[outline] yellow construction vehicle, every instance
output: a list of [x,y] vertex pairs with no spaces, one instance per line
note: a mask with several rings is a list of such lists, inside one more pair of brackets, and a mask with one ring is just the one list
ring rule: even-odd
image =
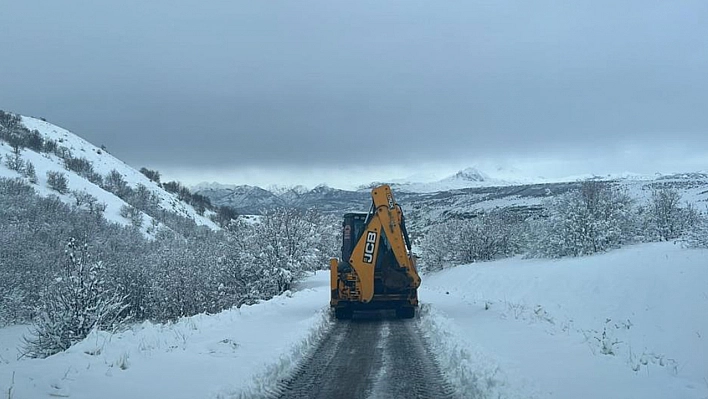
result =
[[351,318],[355,310],[394,309],[399,318],[413,318],[418,304],[417,291],[421,281],[417,271],[401,207],[397,204],[388,185],[382,185],[371,189],[372,203],[369,213],[348,213],[344,215],[342,253],[341,261],[333,257],[330,262],[331,286],[331,306],[334,310],[336,318],[343,319]]

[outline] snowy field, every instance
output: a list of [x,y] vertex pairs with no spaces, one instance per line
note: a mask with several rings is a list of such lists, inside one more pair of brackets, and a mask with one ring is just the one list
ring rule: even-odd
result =
[[708,250],[685,250],[671,242],[632,246],[597,256],[558,260],[526,260],[514,259],[463,266],[437,273],[424,279],[421,297],[425,303],[423,321],[441,358],[440,362],[454,384],[470,392],[487,392],[485,397],[542,398],[635,398],[650,399],[708,398]]
[[[687,250],[671,243],[637,245],[597,256],[559,260],[530,260],[514,259],[462,266],[424,277],[420,293],[422,303],[420,320],[445,374],[465,397],[496,398],[687,398],[704,399],[708,397],[708,250]],[[168,325],[142,324],[129,331],[110,336],[102,333],[93,335],[71,349],[43,360],[17,359],[16,347],[26,327],[0,328],[0,398],[122,398],[133,397],[218,398],[251,397],[267,391],[277,378],[284,376],[328,328],[328,272],[319,272],[295,290],[263,303],[210,316],[199,315]]]

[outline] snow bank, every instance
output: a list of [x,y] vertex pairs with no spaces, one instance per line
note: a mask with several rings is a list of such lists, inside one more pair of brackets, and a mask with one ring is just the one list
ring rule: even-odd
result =
[[[463,398],[531,398],[535,396],[528,384],[518,380],[515,386],[509,386],[510,377],[505,373],[491,355],[485,354],[478,346],[465,340],[466,331],[454,321],[447,317],[434,306],[423,303],[420,307],[421,330],[426,332],[426,337],[446,380],[457,392]],[[518,389],[526,384],[526,390]]]
[[498,262],[467,265],[425,276],[420,295],[425,305],[421,310],[421,322],[425,325],[440,362],[451,381],[464,394],[476,393],[478,397],[638,398],[708,398],[708,251],[683,249],[669,242],[634,246],[597,256],[559,260],[532,260],[510,259]]
[[16,347],[27,327],[0,328],[0,396],[5,397],[11,389],[14,398],[43,398],[48,397],[95,398],[163,397],[168,398],[212,398],[249,397],[264,392],[286,374],[328,327],[327,307],[329,292],[329,276],[327,272],[319,272],[296,291],[287,293],[263,303],[225,311],[215,315],[196,315],[171,324],[143,323],[121,333],[95,332],[65,352],[43,359],[17,359]]

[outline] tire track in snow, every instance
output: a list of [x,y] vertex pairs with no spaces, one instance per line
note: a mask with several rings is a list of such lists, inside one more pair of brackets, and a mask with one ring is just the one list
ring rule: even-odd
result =
[[398,398],[453,398],[452,390],[444,381],[438,367],[425,342],[416,320],[402,320],[390,318],[382,313],[374,313],[349,321],[339,321],[308,358],[299,365],[292,377],[282,382],[275,397],[281,399],[328,398],[361,399]]
[[418,323],[411,320],[403,320],[394,319],[385,321],[384,330],[388,333],[385,342],[383,379],[378,380],[369,399],[402,398],[454,398],[453,389],[444,380],[437,364],[423,337]]

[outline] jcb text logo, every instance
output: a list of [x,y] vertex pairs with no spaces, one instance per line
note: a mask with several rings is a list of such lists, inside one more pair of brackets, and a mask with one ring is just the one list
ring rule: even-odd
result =
[[373,262],[373,258],[377,236],[377,232],[371,231],[367,233],[365,246],[364,250],[363,261],[369,264]]

